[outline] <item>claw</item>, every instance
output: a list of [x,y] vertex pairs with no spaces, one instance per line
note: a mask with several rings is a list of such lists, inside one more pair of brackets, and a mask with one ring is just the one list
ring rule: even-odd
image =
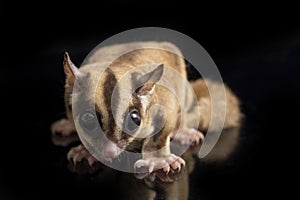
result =
[[71,155],[71,152],[68,152],[67,157],[67,158],[70,162],[71,157],[70,153]]
[[170,171],[170,166],[168,165],[165,167],[163,167],[163,171],[166,172],[167,175]]
[[178,168],[178,166],[179,166],[181,165],[177,162],[173,162],[172,164],[171,162],[171,166],[174,170]]
[[177,168],[177,164],[178,163],[174,162],[170,164],[172,168],[172,169],[176,169]]
[[88,162],[91,167],[95,162],[96,161],[94,157],[92,156],[91,155],[88,159]]
[[177,171],[181,171],[181,164],[179,164],[177,168]]
[[149,173],[152,173],[155,165],[154,162],[151,162],[149,168]]
[[75,155],[75,152],[71,150],[71,151],[68,152],[67,157],[67,158],[70,162],[71,160]]
[[81,160],[79,156],[80,156],[80,154],[76,154],[73,158],[74,165],[75,164],[78,162],[76,161],[81,162]]
[[184,167],[186,165],[185,161],[183,159],[179,159],[180,165],[181,163]]
[[165,160],[163,164],[165,165],[162,167],[162,168],[165,173],[166,171],[166,174],[168,174],[170,170],[170,166],[169,165]]

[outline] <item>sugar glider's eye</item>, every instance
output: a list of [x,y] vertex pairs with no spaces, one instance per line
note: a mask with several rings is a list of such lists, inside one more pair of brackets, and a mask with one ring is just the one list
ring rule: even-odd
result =
[[139,112],[135,109],[131,111],[127,114],[125,121],[125,127],[128,131],[132,132],[136,130],[140,125],[141,121],[141,118]]
[[95,114],[89,111],[88,111],[84,113],[83,113],[80,118],[81,125],[86,129],[90,131],[94,129],[97,125],[98,121],[97,122],[97,118]]
[[138,126],[139,126],[141,122],[141,118],[140,115],[137,110],[134,110],[130,112],[130,116],[133,122]]

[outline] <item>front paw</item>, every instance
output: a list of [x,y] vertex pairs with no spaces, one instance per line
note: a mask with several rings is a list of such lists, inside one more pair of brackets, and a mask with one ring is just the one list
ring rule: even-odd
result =
[[155,171],[149,174],[150,173],[136,173],[135,176],[138,179],[143,179],[146,181],[150,180],[148,181],[154,182],[155,180],[159,180],[163,182],[172,182],[177,181],[183,177],[187,173],[185,167],[182,167],[180,171],[171,169],[169,173],[164,172],[162,169]]
[[86,149],[82,144],[81,144],[76,147],[71,148],[67,155],[68,160],[72,161],[76,166],[76,163],[80,162],[84,159],[87,160],[89,165],[91,166],[97,161]]
[[181,165],[185,166],[185,161],[180,157],[173,154],[170,154],[170,155],[162,157],[150,157],[145,159],[141,159],[135,162],[134,167],[135,168],[139,168],[143,167],[146,168],[149,173],[153,172],[153,170],[157,170],[162,169],[165,173],[169,173],[170,169],[181,171]]

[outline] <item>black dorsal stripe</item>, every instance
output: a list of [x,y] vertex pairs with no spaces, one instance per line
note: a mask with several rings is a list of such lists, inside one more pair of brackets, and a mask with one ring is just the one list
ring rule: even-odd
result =
[[[108,130],[106,131],[109,133],[108,137],[115,140],[119,140],[121,136],[122,135],[116,135],[115,133],[119,132],[115,130],[117,126],[116,125],[114,117],[112,111],[111,99],[113,91],[117,83],[117,81],[116,77],[113,72],[110,68],[107,68],[105,72],[106,74],[103,87],[103,95],[105,107],[107,110],[109,116],[109,120],[106,125],[105,125]],[[117,95],[114,101],[118,101],[113,103],[117,105],[118,105],[119,101],[118,102],[119,97],[119,93],[118,88],[116,88],[117,90],[115,94]]]

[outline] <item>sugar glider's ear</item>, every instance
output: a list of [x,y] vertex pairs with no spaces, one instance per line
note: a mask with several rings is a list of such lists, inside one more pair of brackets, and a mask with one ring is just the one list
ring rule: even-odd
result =
[[160,64],[160,65],[153,70],[154,71],[149,72],[141,77],[140,77],[138,81],[142,86],[138,88],[136,92],[138,95],[139,96],[143,96],[148,95],[153,93],[155,86],[155,85],[161,78],[163,74],[164,69],[164,65],[162,64]]
[[69,86],[73,87],[75,82],[75,79],[82,76],[81,72],[79,70],[73,63],[70,58],[68,53],[66,52],[65,51],[63,64],[64,66],[64,71],[67,77],[67,82]]

